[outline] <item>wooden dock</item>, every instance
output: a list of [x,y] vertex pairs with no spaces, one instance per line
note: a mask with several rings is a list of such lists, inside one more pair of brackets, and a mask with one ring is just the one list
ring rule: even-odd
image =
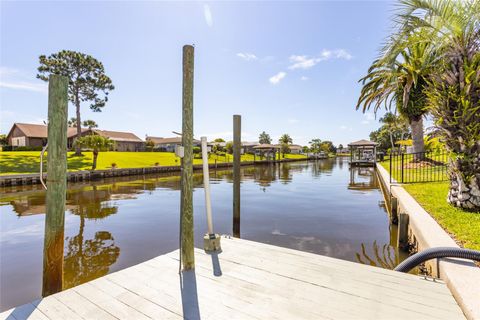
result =
[[0,314],[0,319],[186,319],[433,319],[465,319],[464,315],[444,283],[417,276],[289,249],[244,240],[221,237],[223,252],[217,255],[208,255],[200,248],[195,251],[196,271],[185,272],[181,278],[178,272],[178,250],[70,289],[10,310]]

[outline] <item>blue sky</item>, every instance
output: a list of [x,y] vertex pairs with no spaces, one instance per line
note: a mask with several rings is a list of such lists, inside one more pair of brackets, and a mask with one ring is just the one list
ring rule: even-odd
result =
[[[85,103],[82,107],[82,119],[94,119],[102,129],[134,132],[142,139],[146,134],[166,137],[181,129],[182,48],[183,44],[195,44],[194,132],[196,137],[205,135],[210,139],[218,137],[231,138],[233,114],[242,114],[243,140],[255,141],[263,129],[276,140],[283,133],[290,133],[295,143],[306,144],[312,138],[331,140],[337,144],[365,138],[378,126],[372,113],[363,114],[354,109],[360,88],[357,81],[366,71],[390,28],[390,18],[394,4],[390,2],[187,2],[39,2],[18,2],[0,1],[0,131],[6,134],[14,122],[42,123],[47,117],[47,103],[46,84],[35,78],[39,55],[53,53],[63,49],[76,50],[92,55],[101,61],[116,87],[102,113],[93,113]],[[74,108],[69,105],[69,115],[74,116]]]

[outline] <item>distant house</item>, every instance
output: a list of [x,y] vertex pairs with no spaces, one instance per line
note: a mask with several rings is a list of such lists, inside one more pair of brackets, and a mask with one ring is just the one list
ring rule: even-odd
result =
[[[303,147],[301,145],[291,144],[289,145],[290,153],[295,154],[301,154],[303,151]],[[280,144],[279,144],[274,145],[280,149],[281,149],[282,145]]]
[[[166,138],[160,137],[147,136],[146,139],[147,141],[150,140],[154,142],[154,149],[156,150],[168,152],[174,152],[175,150],[175,146],[177,145],[181,145],[182,143],[182,136]],[[199,140],[193,139],[193,145],[199,147],[201,146],[201,141]]]
[[[7,136],[8,144],[14,147],[40,147],[44,146],[47,142],[48,133],[47,132],[47,126],[45,125],[32,124],[18,123],[14,123],[12,127]],[[67,129],[67,137],[70,138],[76,135],[77,127],[71,127]],[[81,130],[87,130],[86,128]]]
[[293,144],[289,146],[290,150],[291,153],[294,154],[299,154],[303,153],[303,147],[300,145]]
[[243,153],[254,153],[255,151],[254,147],[259,145],[259,142],[242,142],[241,144]]
[[[109,139],[115,141],[115,151],[143,151],[145,147],[145,142],[134,134],[129,132],[125,132],[113,131],[94,129],[86,129],[82,131],[82,136],[92,134],[101,136]],[[69,146],[73,146],[74,141],[77,137],[77,135],[73,135],[69,140]]]

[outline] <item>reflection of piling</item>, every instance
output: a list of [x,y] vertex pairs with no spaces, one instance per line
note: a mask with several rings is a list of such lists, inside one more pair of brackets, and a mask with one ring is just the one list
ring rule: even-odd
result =
[[183,48],[183,92],[182,115],[182,144],[184,148],[184,154],[182,160],[181,185],[181,257],[184,270],[193,269],[195,265],[194,260],[193,201],[193,107],[193,87],[194,65],[194,47],[186,44]]
[[234,237],[240,237],[240,177],[241,137],[241,115],[234,115],[233,118],[233,181],[233,233]]
[[47,296],[62,290],[63,284],[63,265],[64,231],[65,203],[66,197],[67,157],[67,131],[68,99],[68,78],[57,75],[51,75],[49,79],[48,114],[48,144],[49,142],[47,163],[48,169],[46,199],[45,234],[44,241],[43,266],[43,278],[42,295]]

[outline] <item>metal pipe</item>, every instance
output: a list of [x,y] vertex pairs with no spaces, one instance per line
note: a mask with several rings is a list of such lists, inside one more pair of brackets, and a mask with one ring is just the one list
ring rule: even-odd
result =
[[207,220],[208,234],[213,236],[213,227],[212,219],[211,200],[210,192],[209,173],[208,155],[207,142],[207,137],[201,137],[202,162],[203,166],[203,177],[205,197],[205,201]]
[[425,261],[437,258],[447,258],[445,257],[466,259],[480,261],[480,251],[468,249],[453,247],[439,247],[435,248],[430,248],[421,252],[417,253],[410,257],[405,260],[397,266],[394,270],[401,272],[408,272],[412,269]]
[[48,146],[48,142],[42,149],[40,156],[40,181],[46,191],[47,189],[47,187],[45,183],[44,184],[43,175],[43,157],[46,150]]

